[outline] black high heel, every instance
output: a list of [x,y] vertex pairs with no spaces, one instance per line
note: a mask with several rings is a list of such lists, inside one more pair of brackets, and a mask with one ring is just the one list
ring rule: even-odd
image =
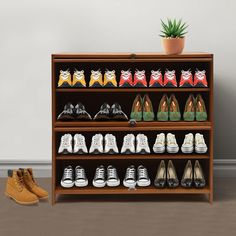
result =
[[200,164],[198,160],[195,161],[194,170],[194,183],[196,188],[204,188],[206,185],[206,183],[204,175]]
[[189,188],[192,187],[193,177],[193,173],[192,164],[190,160],[189,159],[185,167],[181,182],[181,186],[185,188]]
[[160,188],[164,188],[166,185],[166,168],[164,160],[162,160],[159,165],[156,176],[154,182],[155,187]]
[[175,188],[179,186],[179,182],[176,172],[175,168],[171,160],[168,161],[167,174],[167,183],[170,188]]

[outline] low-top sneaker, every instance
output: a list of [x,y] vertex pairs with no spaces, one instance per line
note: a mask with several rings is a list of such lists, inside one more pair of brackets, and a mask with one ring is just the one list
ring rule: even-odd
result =
[[199,133],[196,133],[195,136],[195,149],[196,153],[202,154],[207,152],[207,148],[208,149],[203,135]]
[[193,78],[190,68],[188,71],[182,70],[181,72],[181,76],[180,80],[179,87],[193,87]]
[[60,69],[60,73],[58,83],[58,87],[70,87],[72,86],[71,75],[69,69],[65,71],[61,70]]
[[135,188],[136,184],[136,171],[134,166],[132,165],[128,167],[126,171],[125,178],[123,181],[123,185],[128,188]]
[[201,70],[196,70],[194,77],[194,86],[197,87],[208,87],[208,85],[206,77],[206,72],[205,70],[199,71]]
[[88,180],[86,176],[86,174],[84,168],[80,166],[76,166],[75,171],[75,186],[80,187],[84,187],[88,185]]
[[145,70],[141,70],[143,71],[136,70],[134,76],[133,86],[136,87],[147,87],[147,83],[146,79]]
[[61,186],[65,188],[70,188],[74,186],[74,179],[72,166],[68,165],[70,166],[68,166],[64,169],[63,176],[61,180]]
[[64,107],[64,110],[58,115],[57,120],[74,120],[74,107],[71,103],[67,103]]
[[132,134],[128,134],[124,136],[123,143],[121,150],[121,153],[124,154],[131,154],[135,153],[135,136]]
[[152,70],[151,69],[151,74],[149,83],[149,87],[163,87],[163,82],[161,70],[160,69],[156,71]]
[[113,120],[128,120],[128,119],[127,115],[123,112],[121,107],[118,103],[114,103],[111,107],[110,111],[110,115]]
[[86,110],[84,105],[82,103],[78,102],[74,108],[74,116],[76,120],[92,120],[91,116],[90,115]]
[[184,141],[182,145],[181,150],[183,153],[192,153],[194,148],[193,146],[194,138],[192,133],[188,133],[190,134],[186,134],[185,137]]
[[150,147],[149,149],[148,139],[146,135],[142,134],[138,134],[136,137],[136,153],[141,154],[145,154],[150,153]]
[[73,76],[72,86],[75,87],[86,87],[86,83],[84,74],[84,70],[78,71],[80,70],[75,69]]
[[166,87],[177,87],[177,83],[176,79],[175,70],[170,71],[168,70],[167,69],[164,75],[164,84],[162,84]]
[[142,165],[140,165],[137,170],[138,176],[137,181],[137,185],[141,187],[145,187],[149,186],[151,182],[149,177],[148,174],[146,167],[145,167]]
[[107,168],[107,186],[111,187],[115,187],[120,185],[120,180],[118,176],[117,171],[115,167],[111,165],[110,164]]
[[86,144],[85,137],[81,134],[75,134],[74,137],[74,153],[77,154],[83,154],[88,153],[88,150]]
[[100,188],[105,186],[106,185],[105,174],[105,169],[103,165],[100,165],[100,166],[96,168],[95,175],[93,181],[93,186],[96,187]]
[[72,135],[70,134],[64,134],[61,138],[60,145],[58,151],[59,154],[69,154],[73,152],[72,145]]
[[179,147],[176,140],[175,135],[171,133],[168,133],[167,136],[167,152],[170,153],[177,153],[179,151]]
[[103,153],[104,149],[103,151],[103,138],[102,134],[95,134],[92,138],[91,145],[89,151],[89,153],[94,154],[99,154]]
[[119,153],[118,147],[117,146],[116,137],[114,135],[110,134],[106,134],[104,140],[105,140],[105,144],[104,153],[109,154],[115,154]]
[[155,142],[153,146],[153,151],[156,153],[164,153],[165,151],[165,134],[163,133],[161,133],[157,135],[156,138]]
[[94,120],[110,120],[111,116],[110,118],[110,105],[106,103],[104,103],[100,108],[99,112],[94,116]]
[[131,74],[130,70],[124,71],[125,70],[121,70],[120,80],[119,85],[119,87],[132,87],[133,85],[132,76],[132,72]]

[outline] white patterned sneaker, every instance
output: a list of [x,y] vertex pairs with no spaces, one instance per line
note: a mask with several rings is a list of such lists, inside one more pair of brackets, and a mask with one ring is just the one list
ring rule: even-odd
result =
[[204,139],[204,136],[202,134],[198,133],[196,133],[195,136],[195,149],[196,153],[202,154],[207,152],[208,149]]
[[136,137],[136,153],[141,154],[145,154],[150,153],[150,147],[149,149],[148,139],[146,135],[142,134],[138,134]]
[[116,138],[114,135],[110,134],[106,134],[104,140],[105,138],[105,146],[104,153],[109,154],[115,154],[119,153],[117,145]]
[[60,145],[58,151],[59,154],[71,154],[73,152],[72,147],[72,135],[70,134],[64,134],[61,138]]
[[165,151],[165,134],[163,133],[161,133],[157,135],[156,138],[155,142],[153,146],[153,151],[156,153],[164,153]]
[[103,138],[102,134],[95,134],[92,138],[91,145],[89,151],[89,153],[94,154],[99,154],[103,153]]
[[167,152],[170,153],[177,153],[179,151],[179,147],[176,140],[175,135],[171,133],[168,133],[167,136]]
[[181,151],[184,153],[192,153],[194,148],[193,147],[193,140],[194,138],[192,133],[188,133],[190,134],[186,134],[185,137],[184,141],[181,147]]
[[135,153],[135,136],[132,134],[128,134],[124,136],[123,143],[121,150],[121,153],[124,154],[131,154]]
[[74,153],[79,154],[83,154],[88,153],[88,150],[86,144],[85,137],[81,134],[75,134],[74,137]]

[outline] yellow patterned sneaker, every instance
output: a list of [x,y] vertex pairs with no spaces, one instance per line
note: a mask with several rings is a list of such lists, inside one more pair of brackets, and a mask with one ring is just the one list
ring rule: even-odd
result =
[[84,70],[78,71],[76,68],[73,75],[73,77],[72,86],[77,87],[86,87],[86,83],[84,74]]
[[70,70],[62,71],[64,70],[60,70],[59,80],[58,83],[58,87],[70,87],[72,86],[71,75],[69,71]]
[[92,69],[91,73],[89,85],[89,87],[103,87],[103,83],[102,74],[100,70],[94,71]]
[[104,75],[104,86],[107,87],[117,87],[117,83],[116,79],[115,70],[110,71],[108,70],[107,69]]

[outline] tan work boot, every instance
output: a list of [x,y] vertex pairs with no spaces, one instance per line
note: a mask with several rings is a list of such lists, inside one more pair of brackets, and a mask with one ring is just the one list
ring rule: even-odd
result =
[[34,179],[33,174],[32,168],[27,168],[29,169],[20,169],[22,172],[23,177],[25,185],[29,191],[36,195],[40,200],[47,199],[48,197],[48,192],[39,186],[37,184]]
[[23,177],[21,171],[13,170],[8,170],[8,176],[5,194],[9,197],[16,201],[16,202],[20,204],[29,205],[38,203],[38,197],[34,194],[29,191],[26,187],[24,183]]

